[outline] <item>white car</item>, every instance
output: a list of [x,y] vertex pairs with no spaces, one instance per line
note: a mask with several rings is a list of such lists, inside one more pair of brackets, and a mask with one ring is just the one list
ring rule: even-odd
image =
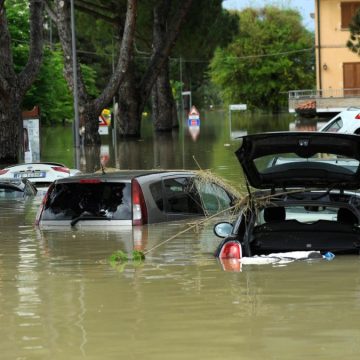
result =
[[324,132],[335,132],[353,134],[360,134],[360,108],[351,107],[346,110],[341,112],[335,116],[319,129],[319,131]]
[[38,187],[46,187],[50,185],[53,181],[73,175],[80,173],[80,171],[67,168],[65,165],[59,163],[49,162],[42,162],[40,163],[27,163],[15,165],[0,169],[0,178],[6,178],[21,179],[26,178]]

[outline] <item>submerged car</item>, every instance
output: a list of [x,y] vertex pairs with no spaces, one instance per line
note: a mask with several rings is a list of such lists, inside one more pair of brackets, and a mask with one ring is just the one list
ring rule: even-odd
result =
[[37,193],[37,189],[28,179],[24,179],[0,178],[0,199],[15,199],[31,197],[35,196]]
[[351,107],[341,112],[332,118],[321,127],[318,131],[325,132],[347,133],[350,134],[360,134],[360,108],[355,107]]
[[338,253],[360,253],[360,194],[358,190],[360,186],[360,136],[354,135],[313,132],[281,132],[249,135],[242,138],[242,145],[235,153],[243,169],[248,185],[257,190],[249,193],[247,201],[243,201],[243,205],[235,222],[231,223],[225,222],[216,224],[214,228],[215,234],[224,239],[216,250],[216,256],[237,258],[277,252],[296,251],[314,251]]
[[230,192],[215,181],[205,181],[197,176],[196,172],[186,171],[129,170],[104,173],[85,174],[57,180],[50,186],[36,217],[36,224],[41,226],[68,225],[73,226],[77,224],[94,225],[141,225],[186,219],[216,213],[231,207],[235,199],[235,195]]
[[33,183],[38,187],[47,187],[54,181],[58,179],[68,177],[75,174],[79,172],[78,170],[73,170],[60,163],[50,162],[41,162],[37,163],[27,163],[15,165],[0,169],[0,178],[8,178],[19,179],[26,178]]

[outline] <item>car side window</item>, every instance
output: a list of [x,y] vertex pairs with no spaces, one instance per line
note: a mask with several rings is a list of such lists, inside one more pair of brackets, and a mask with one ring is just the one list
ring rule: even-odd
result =
[[219,212],[227,209],[231,207],[232,203],[232,199],[226,191],[220,186],[214,183],[204,181],[196,180],[196,185],[200,194],[201,199],[205,210],[208,214],[215,214]]
[[324,129],[325,132],[337,132],[342,128],[343,124],[342,118],[340,117],[338,117],[325,128]]
[[150,185],[149,188],[152,195],[153,199],[157,206],[159,210],[163,211],[164,209],[164,203],[162,187],[162,181],[158,181]]
[[187,213],[204,214],[201,204],[200,197],[195,186],[192,178],[182,177],[177,178],[164,179],[164,188],[166,203],[166,211],[173,213]]

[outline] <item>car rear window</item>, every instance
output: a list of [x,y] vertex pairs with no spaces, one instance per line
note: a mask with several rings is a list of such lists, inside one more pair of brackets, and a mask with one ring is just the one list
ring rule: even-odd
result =
[[299,168],[313,165],[313,166],[317,165],[320,167],[331,166],[329,167],[335,166],[339,172],[348,173],[346,174],[355,173],[357,170],[359,165],[359,161],[355,159],[342,157],[332,154],[318,153],[309,158],[304,158],[300,157],[294,153],[285,153],[281,154],[261,157],[255,160],[256,167],[259,173],[274,173],[277,171],[284,171],[287,165],[290,168],[298,167]]
[[123,220],[131,220],[132,216],[131,207],[131,183],[108,183],[102,182],[100,183],[60,183],[56,184],[50,193],[44,207],[42,218],[44,220],[70,220],[83,215],[93,216],[106,219]]

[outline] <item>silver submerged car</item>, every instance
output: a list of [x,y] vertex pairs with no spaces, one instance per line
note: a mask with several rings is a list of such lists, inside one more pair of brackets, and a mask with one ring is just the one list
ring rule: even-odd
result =
[[222,258],[238,257],[292,251],[317,251],[324,253],[342,254],[346,253],[359,254],[360,250],[360,184],[360,137],[356,135],[313,132],[281,132],[250,135],[243,137],[241,147],[237,150],[236,155],[242,167],[249,185],[257,190],[249,193],[248,199],[243,205],[237,219],[234,223],[225,222],[215,225],[214,230],[216,234],[224,239],[216,250],[216,255]]
[[37,190],[35,186],[26,178],[20,179],[4,178],[0,178],[0,199],[22,199],[35,196],[37,194]]
[[36,224],[43,226],[66,225],[94,225],[98,226],[107,225],[140,225],[185,219],[216,213],[232,206],[236,196],[214,181],[202,181],[193,171],[173,171],[131,170],[105,173],[88,174],[64,178],[55,181],[49,188],[37,213]]

